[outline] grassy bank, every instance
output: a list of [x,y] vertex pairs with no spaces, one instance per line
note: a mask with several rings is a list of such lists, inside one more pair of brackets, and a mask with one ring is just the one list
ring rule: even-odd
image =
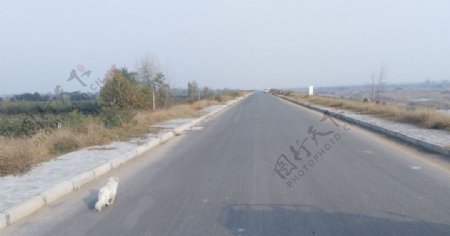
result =
[[232,98],[227,96],[222,96],[220,102],[214,99],[197,101],[197,102],[175,105],[167,109],[162,109],[155,111],[136,111],[136,114],[130,122],[123,123],[120,127],[106,127],[103,120],[97,116],[74,113],[66,117],[62,127],[52,127],[44,129],[40,129],[31,135],[17,137],[13,136],[9,137],[4,136],[0,136],[0,176],[23,173],[29,170],[36,164],[50,160],[55,157],[75,150],[94,145],[101,145],[120,140],[124,141],[136,137],[140,137],[147,133],[151,132],[150,127],[156,123],[176,118],[197,117],[201,114],[200,110],[206,107],[222,103]]
[[290,93],[284,96],[300,101],[331,107],[338,108],[375,116],[398,122],[407,123],[426,128],[450,130],[450,116],[442,113],[432,108],[423,107],[415,108],[410,108],[408,109],[397,104],[380,104],[346,99],[333,97],[315,96],[309,96],[305,94],[295,93]]

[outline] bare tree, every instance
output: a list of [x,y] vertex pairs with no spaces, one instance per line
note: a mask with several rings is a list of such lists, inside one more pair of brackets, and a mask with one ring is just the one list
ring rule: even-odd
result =
[[370,95],[371,101],[374,101],[375,99],[375,74],[376,73],[372,72],[371,77],[371,88]]
[[159,63],[154,57],[149,54],[148,54],[144,56],[139,60],[138,61],[136,67],[139,77],[140,82],[147,84],[152,87],[153,80],[156,78],[157,74],[161,72],[160,68]]
[[371,75],[370,95],[372,101],[379,101],[381,97],[381,95],[384,91],[385,89],[385,85],[388,73],[385,65],[381,65],[378,75],[374,72]]
[[[170,101],[170,86],[168,85],[166,75],[162,72],[161,67],[158,60],[154,57],[149,54],[147,54],[140,59],[137,64],[138,80],[142,83],[148,85],[152,90],[152,109],[155,110],[156,108],[156,98],[158,97],[158,105],[164,108],[167,108]],[[158,96],[156,96],[155,93],[158,92]]]
[[[196,99],[199,95],[199,87],[196,81],[195,80],[191,82],[188,82],[188,96],[191,101],[197,100]],[[199,101],[199,98],[198,99]]]
[[375,96],[375,98],[378,102],[380,100],[380,96],[383,91],[384,93],[385,85],[385,81],[387,77],[387,71],[385,65],[382,65],[380,68],[379,74],[378,75],[377,88]]

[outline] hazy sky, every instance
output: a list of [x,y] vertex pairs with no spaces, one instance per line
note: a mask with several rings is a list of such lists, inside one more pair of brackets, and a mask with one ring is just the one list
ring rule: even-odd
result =
[[273,0],[155,0],[151,1],[123,0],[69,0],[60,1],[36,0],[0,0],[0,65],[1,79],[0,94],[10,94],[24,92],[53,92],[56,85],[62,86],[65,91],[88,90],[75,80],[67,81],[71,70],[80,64],[93,73],[82,80],[88,85],[103,77],[107,69],[113,64],[134,69],[138,59],[148,53],[155,55],[168,73],[173,86],[185,87],[188,80],[195,80],[202,86],[254,89],[269,87],[302,87],[312,84],[318,86],[366,84],[372,71],[379,69],[381,64],[385,64],[389,72],[388,83],[450,79],[450,1],[446,0]]

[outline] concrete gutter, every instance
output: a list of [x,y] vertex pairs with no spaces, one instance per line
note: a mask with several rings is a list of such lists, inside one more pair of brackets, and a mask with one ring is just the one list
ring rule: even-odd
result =
[[53,202],[63,196],[78,189],[85,184],[101,176],[133,159],[139,155],[169,140],[182,132],[190,129],[206,119],[207,119],[223,111],[247,97],[249,94],[235,100],[229,101],[226,105],[221,108],[208,113],[188,123],[175,128],[171,131],[164,132],[159,137],[141,145],[131,152],[119,157],[101,164],[90,170],[82,173],[68,180],[62,181],[47,189],[40,194],[32,197],[13,206],[3,212],[0,212],[0,229],[4,228],[33,213]]
[[307,103],[300,102],[283,96],[276,96],[285,100],[319,112],[321,113],[325,113],[332,116],[367,129],[373,131],[380,133],[385,135],[402,141],[409,144],[420,147],[428,151],[445,155],[446,156],[450,156],[450,148],[447,146],[443,146],[432,142],[428,140],[426,140],[416,137],[411,136],[401,132],[389,129],[378,124],[357,119],[338,112],[335,112],[327,108],[320,107]]

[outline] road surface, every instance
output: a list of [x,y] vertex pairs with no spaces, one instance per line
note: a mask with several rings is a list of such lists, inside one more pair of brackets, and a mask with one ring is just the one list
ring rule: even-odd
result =
[[[450,235],[450,176],[447,166],[436,164],[437,155],[426,154],[356,127],[351,126],[261,92],[257,92],[218,116],[158,147],[146,153],[122,167],[88,184],[76,192],[68,195],[35,214],[0,232],[5,235],[196,235],[444,235]],[[110,174],[120,178],[118,194],[115,205],[97,214],[93,209],[98,188],[102,186]]]

